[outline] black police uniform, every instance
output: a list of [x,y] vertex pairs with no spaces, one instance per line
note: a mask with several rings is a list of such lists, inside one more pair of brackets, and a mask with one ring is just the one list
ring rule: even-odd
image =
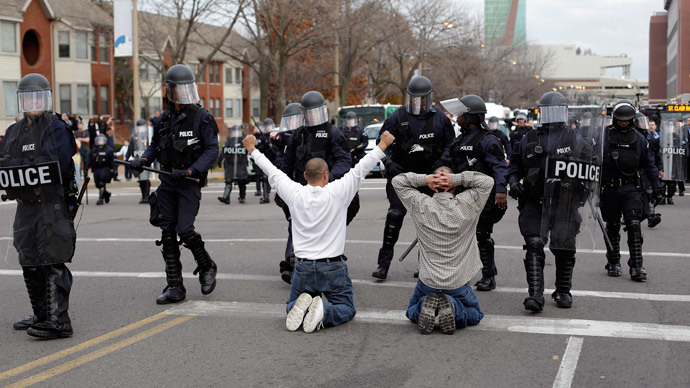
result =
[[467,124],[460,135],[451,144],[448,158],[444,158],[436,165],[445,164],[456,173],[460,173],[464,171],[479,171],[494,178],[494,186],[481,214],[477,225],[476,234],[480,257],[483,265],[482,276],[486,279],[492,279],[497,273],[494,256],[494,241],[491,237],[494,224],[500,222],[507,209],[500,209],[495,202],[496,193],[507,193],[506,182],[507,165],[504,154],[504,148],[498,137],[494,135],[498,130],[492,132],[483,127]]
[[[144,204],[148,203],[151,188],[151,184],[148,171],[141,172],[133,171],[133,174],[138,180],[142,197],[139,202],[140,204]],[[130,160],[133,158],[138,158],[142,156],[146,149],[139,149],[139,143],[136,133],[130,138],[129,146],[125,155],[125,160]]]
[[28,121],[26,117],[8,128],[0,146],[1,166],[24,166],[51,161],[59,161],[62,187],[44,186],[41,190],[23,189],[7,191],[8,199],[18,200],[13,230],[13,244],[17,252],[33,311],[33,315],[16,322],[13,327],[18,330],[28,330],[29,335],[44,338],[68,337],[72,335],[71,321],[68,315],[69,299],[73,276],[65,264],[71,261],[75,250],[76,234],[70,211],[76,203],[75,167],[71,157],[77,153],[76,143],[70,126],[51,113],[45,113]]
[[365,150],[368,144],[368,137],[358,125],[354,127],[347,127],[343,129],[343,134],[346,138],[348,143],[348,148],[350,152],[352,159],[352,166],[354,167],[358,162],[361,158],[365,156]]
[[530,126],[524,125],[526,126],[516,126],[515,129],[510,132],[510,138],[511,148],[514,149],[519,144],[521,140],[529,131],[534,130],[534,128]]
[[[194,229],[194,221],[199,209],[201,194],[201,187],[206,184],[208,170],[213,166],[218,154],[218,127],[212,115],[199,105],[193,104],[182,105],[181,110],[174,110],[174,104],[170,103],[171,108],[154,120],[152,141],[142,157],[149,163],[157,159],[163,171],[184,170],[191,170],[191,177],[199,179],[199,183],[184,179],[175,180],[171,176],[160,174],[161,183],[156,192],[160,220],[159,225],[162,230],[162,251],[166,264],[166,274],[168,286],[157,302],[161,304],[178,301],[184,298],[185,291],[182,280],[180,252],[176,235],[192,253],[198,265],[193,274],[200,272],[199,279],[202,285],[202,294],[209,294],[215,287],[216,266],[206,250],[202,238]],[[174,296],[165,293],[172,287],[181,292]]]
[[223,197],[217,197],[221,202],[230,203],[229,198],[233,183],[237,184],[239,191],[239,199],[240,203],[244,203],[246,196],[246,188],[249,178],[247,169],[248,165],[247,149],[241,144],[245,137],[244,135],[240,137],[227,137],[218,160],[219,167],[224,165],[225,183],[225,188]]
[[99,199],[96,205],[102,205],[104,201],[109,204],[111,193],[107,191],[106,184],[110,182],[112,178],[114,155],[113,149],[107,146],[98,146],[91,150],[88,157],[88,163],[87,168],[91,169],[93,173],[95,185],[99,190]]
[[658,176],[658,170],[654,163],[653,154],[648,147],[646,138],[631,125],[627,131],[621,131],[615,124],[607,127],[604,134],[604,154],[601,185],[602,189],[600,206],[602,217],[606,224],[606,231],[613,248],[606,256],[608,261],[606,268],[610,276],[620,276],[620,220],[622,215],[628,234],[628,245],[630,253],[629,265],[631,276],[634,280],[641,281],[646,278],[646,272],[643,267],[642,248],[643,239],[641,230],[640,221],[644,216],[644,211],[639,178],[641,171],[649,180],[653,190],[658,191],[660,187]]
[[[645,173],[641,175],[643,207],[645,219],[647,218],[649,227],[653,227],[661,222],[661,214],[656,213],[655,205],[656,199],[653,194],[653,188],[651,182]],[[658,170],[659,171],[663,171],[663,163],[661,155],[661,150],[659,140],[655,138],[652,132],[643,129],[637,128],[643,135],[646,139],[650,153],[653,155],[654,163]]]
[[[257,143],[256,148],[260,151],[275,165],[278,156],[275,151],[276,147],[272,144],[272,140],[270,138],[270,133],[265,133],[257,137]],[[254,165],[254,167],[257,173],[257,178],[261,184],[262,197],[259,203],[269,203],[270,201],[269,197],[271,190],[270,184],[268,182],[268,177],[258,166]]]
[[491,131],[492,134],[496,136],[499,140],[502,146],[505,156],[509,158],[512,154],[512,145],[510,140],[507,135],[500,130],[496,129],[498,130]]
[[[455,136],[451,122],[441,110],[433,108],[427,113],[420,115],[410,115],[403,106],[391,114],[384,122],[379,134],[389,131],[397,140],[385,150],[386,155],[383,159],[387,181],[386,192],[389,203],[384,229],[383,244],[378,255],[378,265],[385,273],[382,278],[386,276],[394,255],[394,248],[407,211],[394,190],[391,181],[398,173],[411,172],[426,174],[433,172],[434,163],[442,158],[448,156],[450,146]],[[426,187],[418,190],[431,195],[432,191]],[[377,143],[381,140],[379,135]]]

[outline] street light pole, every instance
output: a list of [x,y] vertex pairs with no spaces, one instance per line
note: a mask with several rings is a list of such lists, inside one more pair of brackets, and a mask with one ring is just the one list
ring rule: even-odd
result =
[[137,0],[132,0],[132,30],[133,70],[133,107],[132,120],[135,124],[141,114],[140,101],[140,71],[139,52],[138,29],[138,13]]

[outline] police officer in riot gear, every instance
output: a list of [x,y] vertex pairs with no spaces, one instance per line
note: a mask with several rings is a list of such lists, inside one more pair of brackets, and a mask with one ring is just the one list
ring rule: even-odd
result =
[[[161,183],[156,192],[160,217],[159,225],[162,230],[162,237],[159,243],[162,247],[162,252],[166,267],[167,286],[157,300],[157,304],[177,303],[185,298],[186,290],[183,284],[178,235],[184,246],[191,251],[198,265],[193,274],[199,274],[202,295],[212,293],[216,285],[216,265],[206,250],[201,235],[194,230],[194,221],[199,209],[201,194],[201,187],[207,183],[207,173],[218,156],[218,128],[215,120],[210,113],[197,104],[199,100],[195,78],[190,69],[184,65],[178,64],[171,67],[166,74],[166,97],[168,101],[168,109],[152,123],[154,131],[152,141],[142,157],[131,162],[132,170],[141,170],[141,166],[150,164],[157,159],[162,170],[170,172],[170,176],[160,174]],[[191,177],[199,181],[185,179]]]
[[229,134],[223,147],[218,162],[219,168],[224,166],[225,182],[225,188],[222,197],[218,197],[219,201],[226,204],[230,204],[230,194],[232,190],[233,183],[237,184],[239,191],[238,203],[245,203],[246,193],[246,188],[248,181],[248,173],[247,169],[248,163],[248,157],[246,148],[242,146],[242,141],[245,137],[241,131],[241,127],[236,125],[229,129]]
[[483,265],[482,277],[475,285],[478,291],[489,291],[496,288],[495,276],[497,272],[494,255],[494,241],[491,237],[494,224],[500,221],[505,213],[507,206],[507,198],[506,179],[507,165],[504,153],[504,149],[498,136],[494,136],[498,127],[498,119],[492,116],[488,125],[494,125],[493,129],[485,124],[486,105],[480,96],[468,95],[461,98],[442,101],[441,104],[452,113],[458,116],[457,120],[462,129],[461,135],[454,140],[450,147],[449,156],[436,163],[437,166],[446,165],[458,174],[464,171],[479,171],[494,178],[494,186],[481,214],[476,229],[476,235],[480,256]]
[[[266,118],[260,127],[261,131],[261,135],[257,137],[257,148],[273,163],[275,163],[277,158],[276,147],[273,143],[271,136],[275,131],[275,126],[274,121],[270,118]],[[260,181],[261,187],[262,197],[260,200],[260,204],[270,203],[269,197],[271,190],[267,175],[256,166],[254,167],[257,172],[257,180]]]
[[[73,332],[68,312],[72,275],[65,264],[71,261],[75,250],[76,234],[72,220],[76,202],[75,168],[72,158],[77,152],[76,143],[69,126],[52,113],[52,93],[49,81],[42,75],[33,73],[23,77],[17,85],[18,109],[25,114],[22,119],[9,127],[0,146],[0,166],[9,174],[21,174],[27,176],[17,185],[6,188],[0,179],[1,189],[7,191],[2,200],[17,200],[17,206],[13,229],[13,244],[17,251],[33,312],[34,313],[12,324],[15,330],[26,330],[30,336],[48,339],[71,337]],[[41,171],[41,179],[29,179],[34,176],[38,176]]]
[[[129,147],[125,156],[125,160],[132,160],[141,157],[149,144],[149,135],[147,122],[140,118],[136,123],[132,137],[130,138]],[[151,185],[149,177],[149,171],[144,171],[140,172],[134,171],[133,173],[138,180],[138,182],[142,197],[139,202],[141,204],[147,204],[149,197]]]
[[[653,135],[650,131],[650,122],[647,116],[637,111],[634,122],[635,128],[646,138],[649,150],[653,156],[655,165],[659,171],[659,179],[663,178],[663,164],[661,156],[659,141]],[[653,195],[653,188],[651,183],[646,175],[642,173],[641,177],[643,206],[644,212],[648,222],[648,227],[652,228],[661,222],[661,214],[656,213],[655,204],[655,199]]]
[[[384,228],[383,243],[378,255],[378,266],[371,276],[385,280],[394,254],[394,246],[397,241],[407,211],[394,190],[391,181],[397,174],[406,172],[431,173],[435,163],[443,156],[447,156],[450,145],[455,136],[450,120],[441,110],[432,107],[433,89],[429,79],[422,76],[415,76],[409,81],[404,105],[390,115],[383,124],[380,133],[388,131],[396,138],[396,142],[385,151],[387,156],[383,160],[387,182],[386,189],[389,205]],[[431,195],[431,191],[424,188],[419,188]]]
[[[352,160],[352,167],[354,167],[365,154],[365,150],[368,144],[368,137],[359,126],[356,113],[351,111],[346,113],[345,118],[345,124],[343,133],[348,142],[348,147]],[[356,193],[353,199],[350,207],[348,207],[348,213],[347,217],[348,223],[353,219],[358,212],[360,207],[359,193]]]
[[511,147],[514,149],[521,140],[524,135],[535,128],[533,128],[527,125],[527,116],[523,113],[518,112],[516,116],[517,126],[511,131],[510,135],[510,139]]
[[640,222],[644,215],[643,203],[641,194],[640,173],[644,174],[650,182],[656,198],[660,187],[657,168],[654,164],[653,154],[647,146],[647,139],[634,128],[633,121],[636,115],[636,108],[628,102],[619,102],[612,109],[612,124],[606,128],[604,135],[604,154],[601,187],[602,185],[601,201],[600,205],[603,219],[606,223],[606,232],[613,248],[606,253],[608,263],[605,267],[609,276],[617,277],[622,275],[620,263],[620,221],[622,215],[627,231],[630,256],[628,262],[631,279],[640,282],[646,280],[647,274],[643,266],[642,247],[643,239]]
[[[338,179],[350,170],[352,163],[346,139],[338,128],[330,124],[326,104],[322,94],[316,91],[309,91],[302,96],[300,109],[303,117],[303,126],[295,129],[288,144],[280,167],[283,172],[295,181],[305,185],[307,182],[304,176],[305,167],[308,160],[317,157],[326,161],[329,168],[329,182]],[[289,284],[292,265],[291,261],[294,256],[291,252],[289,256],[286,247],[286,260],[280,263],[281,278]],[[290,120],[286,116],[289,105],[285,110],[283,120]],[[348,225],[351,220],[350,216],[351,212],[348,209]],[[291,235],[287,243],[290,244]],[[295,121],[300,119],[296,116]]]
[[[571,308],[572,298],[570,293],[572,276],[575,262],[576,240],[582,220],[581,210],[594,208],[586,205],[591,191],[590,185],[595,184],[598,178],[591,145],[567,126],[568,114],[566,99],[559,92],[547,92],[539,102],[539,121],[541,125],[537,130],[527,132],[513,150],[513,156],[507,170],[511,197],[518,199],[519,227],[525,241],[525,267],[529,295],[523,303],[527,311],[542,312],[545,301],[543,296],[544,288],[545,245],[550,239],[550,250],[555,255],[556,273],[556,289],[552,295],[559,308]],[[553,161],[574,164],[576,172],[580,166],[587,166],[586,171],[594,171],[587,180],[572,176],[555,175],[550,166]]]
[[488,119],[487,128],[489,132],[493,134],[498,138],[502,145],[507,159],[512,155],[512,146],[510,140],[506,134],[499,129],[500,125],[499,120],[496,116],[493,116]]
[[95,184],[99,191],[99,198],[96,205],[101,205],[110,201],[111,193],[107,191],[106,184],[109,183],[112,177],[113,163],[114,159],[115,159],[113,150],[109,147],[107,147],[107,137],[101,134],[96,137],[95,142],[96,147],[90,151],[88,159],[88,166],[93,172]]

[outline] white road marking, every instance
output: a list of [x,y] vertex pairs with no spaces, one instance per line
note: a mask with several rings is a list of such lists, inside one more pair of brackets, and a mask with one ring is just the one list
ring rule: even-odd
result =
[[[573,319],[507,316],[495,315],[486,315],[479,325],[467,328],[468,331],[488,331],[539,334],[564,335],[635,339],[645,339],[678,342],[690,342],[690,327],[686,326],[623,322]],[[265,316],[285,319],[285,304],[272,304],[247,302],[199,301],[190,301],[164,311],[165,313],[173,315],[191,315],[225,317],[248,317]],[[406,317],[404,310],[393,310],[359,309],[353,321],[357,323],[378,323],[402,325],[413,325]]]
[[[642,300],[647,301],[670,302],[690,302],[690,295],[676,294],[652,294],[602,291],[580,290],[571,290],[572,295],[578,297],[589,297],[610,299]],[[86,277],[138,278],[165,278],[165,272],[125,272],[103,271],[72,271],[73,276]],[[282,283],[282,280],[277,276],[252,274],[240,274],[218,273],[216,279],[229,280],[252,281],[277,282]],[[403,288],[413,290],[417,282],[389,281],[382,282],[374,280],[351,279],[353,284],[366,286]],[[498,287],[493,292],[501,293],[520,294],[527,294],[526,288],[518,288]],[[0,269],[0,275],[15,276],[22,276],[22,271],[18,270]],[[191,273],[183,273],[184,278],[193,279],[197,277]],[[546,288],[543,293],[547,294],[551,293],[555,290]]]
[[580,355],[583,343],[583,338],[579,337],[570,337],[565,351],[555,380],[552,388],[569,388],[571,387],[577,365]]

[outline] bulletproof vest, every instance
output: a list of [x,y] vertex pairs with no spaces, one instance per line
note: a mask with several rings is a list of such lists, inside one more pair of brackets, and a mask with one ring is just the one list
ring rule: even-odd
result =
[[103,148],[98,148],[94,151],[95,153],[94,168],[99,168],[108,167],[108,154],[105,147]]
[[605,157],[605,163],[615,166],[620,174],[627,176],[636,175],[639,168],[640,156],[638,152],[636,131],[632,129],[626,132],[622,132],[611,126],[607,128],[608,134],[608,153]]
[[201,109],[200,105],[192,104],[183,112],[174,117],[170,113],[166,111],[161,122],[159,133],[158,159],[161,164],[161,169],[168,171],[175,169],[187,169],[203,154],[203,145],[199,137],[197,118]]
[[400,107],[397,111],[400,124],[399,125],[400,130],[398,134],[397,146],[392,151],[392,157],[393,161],[401,165],[408,171],[419,173],[426,173],[431,167],[434,162],[440,158],[442,151],[438,141],[433,137],[435,136],[434,129],[435,113],[427,113],[423,128],[418,136],[414,135],[411,128],[408,115],[404,107]]
[[456,173],[460,173],[464,171],[479,171],[493,175],[489,172],[484,171],[484,158],[479,151],[478,147],[482,139],[490,133],[481,127],[476,127],[471,130],[469,135],[462,134],[453,141],[450,150],[450,155],[453,165],[449,167]]
[[348,142],[348,149],[350,150],[355,148],[360,145],[361,142],[359,134],[358,127],[354,127],[352,128],[348,128],[344,130],[344,135],[345,135]]
[[314,128],[317,129],[307,129],[310,127],[302,127],[295,130],[294,139],[296,152],[295,167],[295,176],[298,180],[303,179],[303,173],[309,159],[314,158],[322,158],[328,165],[329,170],[333,168],[334,158],[330,151],[330,146],[333,134],[330,124],[327,123]]

